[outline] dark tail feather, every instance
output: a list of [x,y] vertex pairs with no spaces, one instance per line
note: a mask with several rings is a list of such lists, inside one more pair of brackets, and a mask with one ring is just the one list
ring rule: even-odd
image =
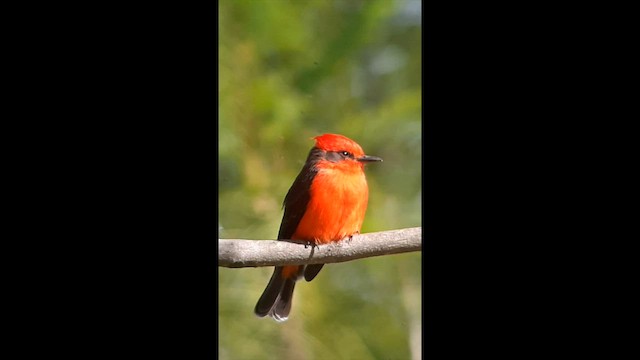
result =
[[314,279],[324,265],[325,264],[310,264],[312,265],[307,265],[305,268],[304,276],[306,281],[308,282]]
[[285,279],[281,275],[282,267],[276,267],[269,282],[260,298],[257,303],[254,310],[255,314],[260,317],[263,317],[268,314],[274,306],[277,301],[282,290],[285,284]]
[[293,291],[295,287],[295,279],[289,278],[285,280],[284,285],[273,307],[269,313],[270,316],[277,321],[280,322],[287,320],[291,309]]

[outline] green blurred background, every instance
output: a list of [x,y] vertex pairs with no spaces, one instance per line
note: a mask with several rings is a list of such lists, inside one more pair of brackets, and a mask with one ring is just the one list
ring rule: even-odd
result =
[[[398,0],[325,0],[303,1],[269,0],[220,0],[219,9],[219,238],[258,239],[276,239],[282,215],[282,202],[313,144],[311,137],[325,133],[340,133],[358,142],[368,154],[382,157],[385,162],[369,165],[366,170],[370,191],[369,205],[362,233],[421,226],[421,1]],[[219,269],[219,355],[222,360],[249,359],[420,359],[421,303],[421,253],[408,253],[327,265],[313,282],[300,282],[296,288],[291,316],[287,322],[277,323],[269,318],[256,318],[253,308],[269,279],[273,268]]]

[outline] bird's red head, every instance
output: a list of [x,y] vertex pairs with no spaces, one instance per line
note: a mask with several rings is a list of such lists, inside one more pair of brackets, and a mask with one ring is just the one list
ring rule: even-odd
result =
[[326,152],[343,153],[353,162],[354,161],[361,165],[366,162],[382,161],[381,158],[373,156],[367,156],[359,144],[352,140],[344,136],[336,134],[325,134],[314,137],[316,142],[316,148],[317,148]]
[[318,136],[314,137],[316,143],[316,147],[322,150],[327,151],[347,151],[353,154],[357,158],[361,157],[365,155],[363,150],[359,144],[352,140],[344,136],[336,134],[325,134]]

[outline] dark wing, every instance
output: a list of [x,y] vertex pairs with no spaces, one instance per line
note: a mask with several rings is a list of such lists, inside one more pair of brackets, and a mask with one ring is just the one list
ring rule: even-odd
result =
[[284,213],[279,232],[278,239],[290,239],[295,232],[306,210],[310,197],[310,188],[317,171],[316,163],[323,157],[324,151],[314,147],[310,152],[306,162],[304,166],[286,195],[284,201]]

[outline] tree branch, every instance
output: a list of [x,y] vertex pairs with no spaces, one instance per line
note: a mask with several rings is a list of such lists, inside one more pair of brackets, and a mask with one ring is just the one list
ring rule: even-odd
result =
[[422,247],[421,227],[410,228],[379,232],[356,235],[350,240],[343,240],[338,242],[315,247],[297,243],[292,240],[255,240],[233,239],[219,239],[219,251],[218,258],[219,266],[232,268],[270,266],[310,264],[344,262],[356,259],[409,252],[420,251]]

